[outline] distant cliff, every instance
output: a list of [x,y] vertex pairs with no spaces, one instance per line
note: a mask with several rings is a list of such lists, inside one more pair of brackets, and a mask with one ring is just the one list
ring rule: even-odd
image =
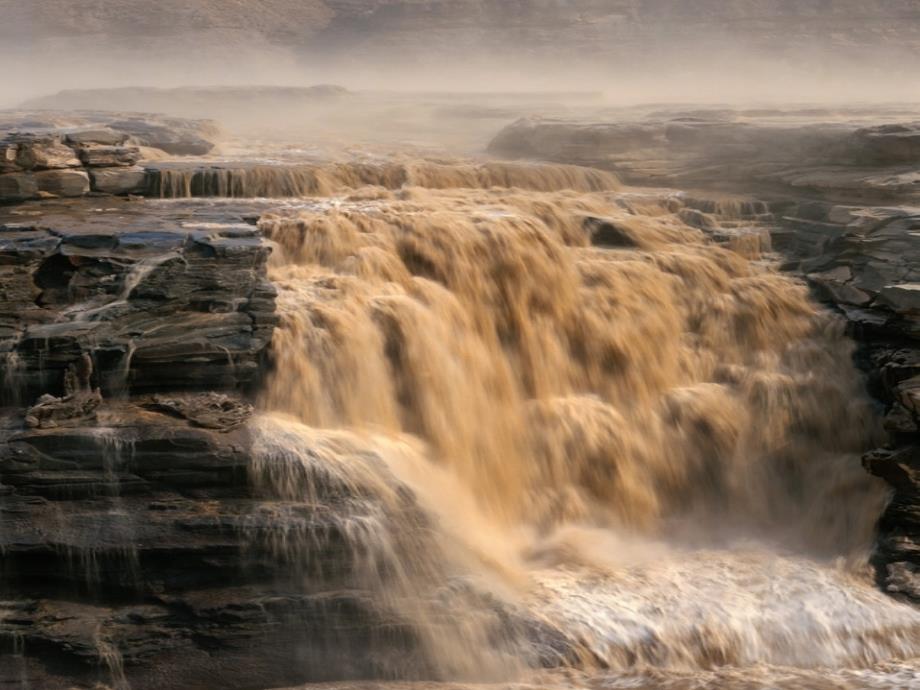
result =
[[178,35],[219,41],[232,37],[265,36],[268,40],[308,49],[321,44],[351,48],[420,45],[513,47],[530,51],[586,49],[617,55],[642,47],[643,52],[681,44],[730,39],[751,48],[778,51],[809,49],[860,50],[887,47],[908,53],[920,46],[920,4],[912,0],[704,0],[690,3],[679,0],[263,0],[257,3],[231,3],[214,0],[84,0],[78,4],[66,0],[0,0],[0,39],[13,40],[55,39],[107,35],[113,39]]

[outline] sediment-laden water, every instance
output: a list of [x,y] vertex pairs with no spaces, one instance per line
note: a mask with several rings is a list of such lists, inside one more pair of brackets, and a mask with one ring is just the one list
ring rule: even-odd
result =
[[[756,252],[734,253],[679,220],[667,203],[620,193],[612,176],[575,177],[572,168],[491,168],[403,165],[391,183],[368,171],[322,185],[298,176],[296,185],[331,197],[262,216],[259,227],[276,246],[270,270],[283,320],[273,340],[273,372],[262,396],[254,482],[286,503],[272,532],[277,552],[310,577],[309,560],[317,538],[296,507],[325,503],[335,512],[351,556],[338,585],[366,593],[385,625],[369,643],[368,656],[409,635],[404,663],[388,666],[390,677],[461,682],[562,684],[603,688],[796,688],[917,687],[920,683],[920,611],[889,599],[874,587],[865,563],[886,492],[860,467],[860,454],[877,440],[879,430],[840,324],[811,301],[803,284],[776,272]],[[176,177],[163,183],[166,196],[191,194],[194,181]],[[268,196],[266,181],[243,174],[220,185],[254,184]]]

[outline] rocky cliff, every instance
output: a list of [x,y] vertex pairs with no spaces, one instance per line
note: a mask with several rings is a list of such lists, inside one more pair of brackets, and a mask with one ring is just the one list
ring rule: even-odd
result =
[[920,10],[912,0],[810,0],[792,3],[779,0],[707,0],[691,3],[668,0],[513,0],[268,0],[255,5],[207,0],[158,2],[155,7],[141,0],[94,0],[75,6],[65,0],[39,0],[27,3],[3,0],[0,5],[0,34],[10,40],[23,39],[23,26],[31,39],[87,38],[105,36],[118,43],[173,34],[200,41],[243,40],[246,35],[305,49],[317,41],[326,49],[339,44],[341,50],[390,48],[509,48],[509,36],[515,48],[571,54],[573,50],[591,50],[610,55],[630,56],[640,46],[645,53],[668,50],[676,45],[728,41],[750,48],[792,53],[825,50],[895,50],[908,54],[920,41]]

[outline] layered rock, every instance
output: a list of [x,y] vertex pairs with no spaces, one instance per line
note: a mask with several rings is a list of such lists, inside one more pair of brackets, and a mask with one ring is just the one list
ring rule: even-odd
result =
[[149,181],[148,176],[135,166],[143,156],[141,146],[172,155],[203,155],[212,150],[219,131],[213,123],[155,116],[93,115],[75,117],[42,113],[36,118],[20,112],[14,115],[0,116],[0,204],[47,197],[79,197],[94,192],[106,194],[125,194],[144,193]]
[[[0,606],[0,683],[14,683],[28,677],[31,686],[54,690],[95,684],[165,690],[195,687],[253,688],[335,678],[386,674],[385,666],[411,654],[411,633],[394,626],[389,633],[395,655],[389,660],[362,655],[368,632],[385,625],[356,593],[338,589],[336,574],[350,565],[341,502],[332,495],[310,510],[262,498],[251,481],[252,439],[242,416],[228,429],[208,428],[150,409],[139,399],[133,402],[106,402],[93,425],[27,430],[15,414],[0,418],[0,506],[4,599]],[[293,523],[278,516],[294,509],[302,510],[298,524],[312,543],[309,562],[290,563],[273,550]],[[189,413],[200,404],[193,395],[176,401],[162,394],[156,405],[178,404]],[[306,570],[313,587],[304,588]]]
[[[869,202],[901,202],[918,199],[917,165],[920,160],[920,123],[912,121],[866,126],[871,117],[861,111],[695,111],[623,112],[612,123],[523,118],[506,127],[491,142],[488,149],[496,155],[590,165],[614,171],[630,184],[671,186],[676,188],[713,187],[737,192],[778,195],[811,196],[842,201],[860,199]],[[911,118],[911,112],[894,109],[880,117]]]
[[231,389],[246,387],[256,376],[274,324],[274,290],[264,275],[269,251],[254,227],[241,222],[218,224],[184,222],[179,208],[174,216],[146,217],[138,202],[121,202],[121,206],[99,213],[78,205],[59,207],[60,216],[48,212],[35,223],[10,214],[0,225],[0,283],[3,287],[0,309],[0,349],[5,359],[2,368],[7,395],[27,400],[40,393],[60,393],[65,371],[85,353],[92,354],[98,381],[104,393],[179,388]]
[[[327,482],[331,496],[297,518],[305,535],[312,534],[309,563],[293,564],[278,555],[277,544],[293,523],[276,515],[296,509],[263,494],[253,476],[252,406],[239,394],[255,383],[275,321],[274,290],[264,274],[269,249],[238,209],[189,208],[149,209],[140,201],[109,202],[108,208],[76,202],[45,202],[38,215],[24,207],[6,209],[0,220],[0,332],[5,406],[0,413],[0,572],[4,595],[0,610],[0,684],[21,682],[51,690],[94,685],[173,689],[192,687],[262,687],[335,677],[385,675],[385,666],[409,653],[411,633],[392,627],[393,659],[362,659],[363,633],[353,630],[357,620],[365,631],[386,626],[356,593],[335,590],[321,574],[349,567],[342,512],[334,507],[347,492]],[[304,588],[304,569],[309,569],[313,588]],[[309,647],[291,640],[311,640]]]
[[[890,436],[887,445],[864,456],[866,470],[886,480],[894,490],[893,498],[879,522],[879,537],[874,557],[879,583],[889,593],[920,603],[920,207],[869,208],[833,206],[810,203],[805,210],[813,219],[812,233],[824,236],[812,245],[814,255],[799,264],[821,298],[837,306],[848,319],[853,335],[861,344],[862,367],[869,373],[870,391],[883,403],[885,428]],[[802,218],[792,222],[802,224]]]

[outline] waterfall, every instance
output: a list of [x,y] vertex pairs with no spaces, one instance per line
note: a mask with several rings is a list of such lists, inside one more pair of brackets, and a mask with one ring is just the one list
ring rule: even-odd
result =
[[[253,481],[283,504],[269,537],[280,556],[305,565],[317,543],[302,512],[332,505],[350,554],[346,585],[367,592],[376,614],[413,641],[413,674],[390,670],[394,676],[487,680],[512,677],[542,664],[697,673],[720,667],[826,668],[912,658],[920,654],[920,614],[875,591],[864,564],[886,492],[860,466],[860,456],[881,433],[852,360],[852,348],[835,316],[816,307],[801,283],[711,241],[705,233],[684,223],[667,203],[630,205],[609,186],[569,192],[570,169],[528,169],[528,185],[500,187],[461,175],[447,183],[415,172],[399,189],[353,194],[333,205],[265,214],[259,228],[276,247],[270,267],[282,319],[272,343],[273,369],[263,396]],[[616,246],[598,246],[597,227],[615,228]]]

